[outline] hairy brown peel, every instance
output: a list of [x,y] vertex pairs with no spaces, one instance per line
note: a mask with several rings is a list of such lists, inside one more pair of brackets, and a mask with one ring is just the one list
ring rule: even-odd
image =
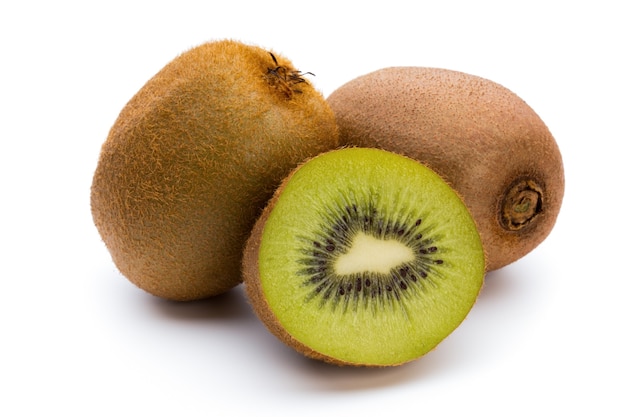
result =
[[228,40],[204,43],[183,53],[171,61],[144,85],[121,111],[102,147],[91,190],[91,206],[94,222],[118,269],[133,283],[153,295],[174,300],[193,300],[221,294],[241,282],[240,268],[243,246],[258,215],[282,179],[303,160],[336,147],[338,143],[337,127],[332,112],[323,97],[286,58],[262,48]]
[[488,270],[498,269],[526,255],[546,238],[555,224],[562,202],[564,190],[563,162],[557,143],[546,125],[530,106],[510,90],[490,80],[457,71],[434,68],[412,67],[389,67],[358,77],[337,88],[327,99],[335,114],[339,128],[341,145],[376,147],[409,156],[427,165],[443,177],[460,193],[476,221],[485,247]]

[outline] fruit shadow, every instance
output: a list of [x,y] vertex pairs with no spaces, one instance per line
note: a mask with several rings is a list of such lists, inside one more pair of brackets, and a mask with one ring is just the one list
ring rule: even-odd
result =
[[[466,335],[443,341],[438,347],[421,358],[399,366],[378,368],[339,366],[308,358],[287,347],[267,331],[262,323],[255,315],[245,295],[243,284],[223,294],[203,301],[179,302],[163,300],[155,297],[150,299],[149,305],[159,315],[171,320],[185,323],[189,322],[227,324],[229,328],[236,321],[238,329],[245,328],[245,338],[250,338],[250,342],[244,350],[251,349],[250,355],[267,359],[263,366],[271,366],[278,386],[284,385],[280,380],[289,381],[289,385],[283,388],[299,391],[313,390],[319,392],[356,392],[417,383],[448,377],[453,374],[477,368],[482,360],[489,360],[490,356],[488,348],[482,352],[474,346],[471,353],[467,351],[467,337],[474,338]],[[519,271],[505,268],[488,274],[476,307],[486,306],[490,310],[489,304],[504,302],[520,292],[515,283]],[[485,357],[476,356],[477,352]],[[478,344],[470,339],[470,343]]]
[[183,322],[202,321],[251,321],[256,319],[243,293],[242,285],[240,285],[222,294],[206,299],[191,301],[176,301],[166,300],[156,297],[150,298],[150,305],[158,314],[166,317],[169,319]]
[[272,335],[255,315],[245,295],[242,285],[210,299],[187,302],[179,302],[164,300],[157,297],[150,297],[147,301],[154,314],[175,322],[203,324],[213,323],[221,325],[225,324],[231,329],[233,322],[237,322],[237,326],[245,328],[246,337],[253,338],[248,345],[253,351],[249,355],[265,357],[266,361],[261,367],[270,363],[278,384],[282,384],[279,380],[289,381],[289,389],[325,391],[355,391],[380,388],[404,383],[416,378],[416,370],[419,377],[419,369],[412,363],[396,367],[374,368],[339,366],[308,358],[285,345]]
[[477,303],[481,303],[481,300],[487,300],[485,302],[492,299],[500,299],[513,296],[517,291],[514,278],[518,273],[510,268],[506,267],[501,269],[489,272],[485,276],[483,288],[481,290]]
[[307,358],[293,358],[293,362],[299,362],[294,365],[299,371],[299,384],[302,389],[324,392],[351,392],[372,390],[411,383],[420,378],[425,376],[425,372],[431,372],[417,361],[393,367],[366,367],[338,366]]
[[484,284],[474,308],[480,310],[504,309],[504,311],[493,310],[493,314],[510,312],[511,308],[505,309],[507,306],[525,304],[532,300],[536,301],[549,292],[555,277],[550,276],[552,272],[551,266],[539,257],[533,257],[528,259],[521,260],[497,270],[491,271],[486,274]]

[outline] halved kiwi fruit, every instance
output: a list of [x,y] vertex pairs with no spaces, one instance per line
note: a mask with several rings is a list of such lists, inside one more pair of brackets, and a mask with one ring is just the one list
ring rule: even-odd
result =
[[225,40],[205,43],[189,50],[176,57],[147,82],[122,110],[103,145],[91,187],[91,206],[94,222],[117,267],[130,281],[151,294],[173,300],[193,300],[220,294],[241,282],[240,270],[243,247],[257,216],[283,178],[303,160],[336,147],[339,138],[333,114],[323,97],[291,62],[277,53],[236,41]]
[[380,148],[405,155],[427,164],[457,190],[473,215],[482,237],[487,260],[487,270],[498,269],[523,257],[543,241],[553,228],[562,203],[564,188],[563,162],[556,142],[546,125],[527,103],[502,85],[480,77],[452,70],[418,67],[388,67],[360,76],[339,87],[326,99],[336,115],[342,145]]
[[442,178],[425,166],[407,157],[378,149],[346,148],[321,154],[301,165],[284,180],[256,223],[244,251],[243,271],[246,291],[256,312],[265,324],[278,338],[305,355],[339,365],[382,366],[398,365],[420,357],[434,348],[462,322],[475,302],[483,283],[485,267],[482,245],[473,219],[458,195]]

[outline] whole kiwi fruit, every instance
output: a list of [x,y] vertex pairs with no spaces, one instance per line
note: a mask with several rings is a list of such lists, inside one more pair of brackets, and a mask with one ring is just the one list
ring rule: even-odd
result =
[[152,77],[122,109],[102,147],[91,189],[91,209],[94,222],[119,271],[137,286],[158,297],[180,301],[206,298],[226,291],[241,282],[241,260],[243,247],[256,218],[282,179],[301,161],[337,146],[338,134],[333,114],[322,95],[289,60],[274,52],[233,40],[219,40],[202,44],[179,55]]
[[304,355],[334,364],[377,367],[399,365],[419,358],[434,348],[462,322],[474,304],[483,284],[485,264],[481,241],[473,218],[456,192],[436,173],[413,159],[383,150],[354,147],[330,151],[312,158],[295,169],[282,183],[256,223],[244,251],[243,270],[246,292],[255,311],[270,331],[282,341]]
[[380,148],[399,153],[423,162],[444,178],[459,192],[475,219],[482,238],[487,258],[487,270],[495,270],[513,262],[530,252],[546,238],[555,224],[562,202],[564,191],[564,173],[562,157],[556,142],[546,125],[527,103],[508,89],[494,82],[474,75],[446,69],[417,67],[388,67],[355,78],[332,92],[327,99],[335,114],[340,133],[340,144]]

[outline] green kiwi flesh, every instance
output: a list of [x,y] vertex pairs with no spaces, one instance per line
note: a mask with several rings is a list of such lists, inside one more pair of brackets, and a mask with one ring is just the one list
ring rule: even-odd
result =
[[255,225],[244,252],[243,271],[246,290],[255,311],[271,332],[288,345],[307,356],[340,365],[371,366],[393,366],[413,360],[432,350],[462,322],[475,302],[483,283],[485,267],[482,245],[474,221],[457,193],[433,171],[412,159],[382,150],[359,148],[349,148],[331,151],[315,157],[300,166],[285,179]]
[[327,101],[335,113],[340,132],[340,143],[345,146],[376,147],[405,155],[426,164],[444,178],[462,197],[474,217],[482,237],[487,260],[487,270],[495,270],[518,260],[539,245],[553,229],[561,206],[564,190],[564,176],[563,163],[557,143],[546,125],[527,103],[502,85],[480,77],[452,70],[418,67],[388,67],[366,74],[349,81],[330,94]]
[[312,156],[337,147],[338,135],[333,114],[323,97],[285,57],[262,48],[229,40],[204,43],[177,56],[144,85],[122,110],[103,144],[91,188],[91,208],[94,222],[117,268],[135,285],[156,296],[181,301],[200,299],[223,293],[241,282],[241,259],[244,244],[259,213],[283,178],[302,161]]

